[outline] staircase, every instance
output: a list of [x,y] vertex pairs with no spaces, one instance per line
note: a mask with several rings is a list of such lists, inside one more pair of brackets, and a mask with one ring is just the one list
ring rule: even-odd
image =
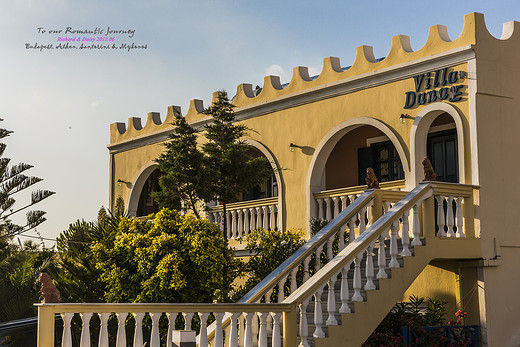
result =
[[[90,346],[89,322],[93,312],[98,313],[101,319],[100,346],[108,339],[107,321],[112,313],[118,316],[117,346],[126,346],[125,320],[130,312],[136,318],[133,346],[143,346],[142,323],[144,315],[149,314],[152,320],[151,347],[159,346],[159,321],[167,316],[169,321],[168,340],[171,341],[173,322],[179,313],[185,317],[185,330],[190,330],[193,316],[197,315],[202,322],[197,340],[198,347],[246,346],[272,347],[285,346],[360,346],[372,332],[422,271],[432,260],[447,259],[481,259],[480,239],[476,237],[474,229],[473,201],[474,187],[448,183],[424,182],[407,194],[395,191],[369,190],[364,192],[294,254],[256,286],[236,304],[39,304],[38,346],[54,346],[54,313],[60,313],[64,321],[63,346],[71,346],[70,323],[74,313],[80,313],[83,324],[81,346]],[[211,315],[216,321],[207,325],[207,319]],[[327,261],[315,262],[316,257]]]

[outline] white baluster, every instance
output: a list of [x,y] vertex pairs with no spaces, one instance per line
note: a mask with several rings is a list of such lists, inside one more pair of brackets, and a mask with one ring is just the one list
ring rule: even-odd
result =
[[348,196],[349,200],[349,204],[352,204],[356,198],[356,196],[357,195],[353,194]]
[[[175,322],[177,315],[177,313],[166,312],[166,315],[168,319],[168,325],[167,342],[168,340],[171,344],[172,338],[172,331],[175,330]],[[202,328],[202,324],[201,325],[201,329],[203,329]],[[201,335],[202,333],[202,331],[203,330],[201,330]]]
[[[223,339],[222,322],[224,314],[222,312],[218,312],[214,314],[215,316],[215,332],[214,343],[214,347],[223,347]],[[136,346],[138,345],[133,345]]]
[[245,312],[244,314],[245,320],[245,324],[244,343],[244,347],[253,347],[253,339],[252,324],[252,320],[255,315],[255,313],[251,312]]
[[[63,322],[63,327],[62,346],[72,346],[71,321],[74,315],[74,313],[61,313],[61,315]],[[108,346],[108,340],[106,345]]]
[[232,239],[233,237],[232,229],[231,224],[232,226],[231,220],[232,222],[231,213],[232,212],[228,211],[226,213],[226,223],[227,227],[228,239]]
[[368,229],[371,224],[372,214],[372,209],[373,201],[372,201],[367,205],[367,209],[366,212],[367,218],[366,229]]
[[117,342],[116,346],[119,347],[125,347],[127,346],[126,341],[126,334],[125,325],[126,317],[128,316],[128,312],[119,312],[121,313],[116,313],[118,320],[118,324],[117,337],[116,342]]
[[157,312],[155,313],[150,313],[150,314],[152,321],[150,344],[151,347],[160,347],[160,340],[159,321],[162,314],[163,313]]
[[260,322],[259,334],[258,339],[258,347],[268,347],[267,341],[267,337],[266,320],[269,314],[270,313],[264,312],[259,312],[258,314]]
[[323,290],[323,288],[320,288],[314,295],[315,303],[314,316],[315,330],[312,337],[319,338],[325,337],[324,331],[322,329],[323,319],[321,302],[321,298]]
[[270,220],[269,224],[270,230],[274,230],[276,229],[275,216],[275,205],[270,205],[269,207],[268,205],[269,211]]
[[304,283],[310,278],[309,267],[310,262],[311,258],[310,254],[307,258],[305,258],[303,263],[304,265],[303,282]]
[[374,277],[374,273],[373,254],[373,245],[369,245],[367,249],[366,266],[366,283],[364,287],[365,290],[374,290],[377,288],[376,287],[373,281]]
[[300,342],[299,347],[310,347],[308,341],[308,332],[307,309],[309,299],[307,299],[302,302],[299,306],[300,314]]
[[224,230],[223,217],[223,212],[219,212],[219,217],[218,221],[219,219],[220,230],[222,231]]
[[388,277],[386,271],[385,272],[386,262],[386,258],[385,245],[384,241],[385,239],[385,235],[384,237],[385,232],[383,232],[379,237],[378,259],[378,263],[379,271],[376,277],[379,279],[386,278]]
[[237,210],[238,218],[238,238],[241,238],[243,235],[244,226],[243,223],[243,217],[242,210],[238,209],[240,210]]
[[404,212],[404,213],[402,217],[402,231],[401,236],[403,248],[402,252],[400,254],[402,257],[407,256],[411,256],[411,253],[409,249],[410,240],[409,239],[409,211]]
[[272,347],[280,347],[282,346],[281,341],[281,330],[280,323],[281,313],[279,312],[272,312],[271,315],[273,320],[272,343]]
[[[82,321],[81,341],[80,346],[83,347],[90,347],[91,343],[90,342],[90,326],[89,324],[93,313],[85,312],[84,313],[80,313],[80,314]],[[64,346],[66,345],[61,345]]]
[[454,224],[453,203],[453,198],[454,197],[450,196],[447,199],[447,215],[446,219],[447,223],[447,236],[450,237],[456,237],[455,233],[453,229]]
[[268,290],[265,295],[265,303],[271,303],[271,297],[273,290],[273,288],[272,288]]
[[457,232],[456,237],[464,238],[465,234],[463,230],[463,222],[462,207],[462,203],[463,197],[458,197],[456,203],[456,218]]
[[350,243],[355,240],[356,237],[355,232],[355,225],[356,220],[355,216],[348,221],[349,231],[349,243]]
[[390,253],[391,259],[389,263],[389,267],[392,268],[396,268],[400,267],[400,266],[397,260],[398,251],[397,240],[397,233],[399,226],[399,221],[397,220],[391,225],[390,232]]
[[182,314],[184,318],[185,322],[185,329],[183,330],[192,330],[191,326],[194,313],[190,312],[183,312]]
[[[207,320],[209,316],[209,313],[203,312],[199,312],[200,322],[199,345],[199,347],[207,347],[208,345],[207,330]],[[172,340],[168,340],[168,344],[170,344]]]
[[367,209],[368,208],[364,207],[360,210],[359,215],[359,222],[360,220],[359,227],[359,235],[363,234],[366,229],[366,223],[365,214]]
[[346,204],[346,200],[347,196],[345,195],[343,195],[338,198],[340,198],[341,206],[340,212],[344,210],[345,209],[347,205]]
[[233,239],[237,237],[237,229],[236,212],[237,211],[233,210],[231,212],[231,235],[230,239]]
[[353,285],[354,293],[352,297],[352,301],[363,301],[363,299],[360,291],[362,286],[361,285],[361,270],[360,268],[362,259],[363,251],[357,255],[354,261],[355,266],[354,267],[354,272]]
[[287,277],[287,274],[286,276],[282,278],[278,284],[278,303],[282,303],[284,299],[284,288]]
[[339,313],[351,313],[350,307],[348,305],[348,300],[350,295],[348,279],[348,272],[350,269],[352,262],[349,262],[342,270],[342,276],[340,294],[341,306],[339,310]]
[[329,281],[328,282],[328,290],[327,305],[328,317],[326,321],[326,325],[338,325],[338,323],[335,317],[336,309],[335,293],[334,289],[336,280],[338,275],[333,275]]
[[254,346],[258,346],[258,342],[259,326],[259,320],[256,313],[253,313],[252,324],[252,328],[253,344]]
[[320,198],[316,200],[318,204],[318,217],[321,221],[322,220],[324,219],[323,206],[323,198]]
[[422,246],[422,242],[420,239],[420,230],[419,211],[420,203],[418,203],[413,206],[413,214],[412,225],[413,231],[412,229],[413,235],[412,246]]
[[134,342],[134,346],[143,346],[144,343],[143,338],[142,325],[142,321],[145,315],[145,313],[141,312],[137,313],[133,313],[135,320],[135,325]]
[[256,228],[262,228],[262,216],[260,207],[256,207]]
[[229,347],[238,347],[238,333],[237,320],[240,314],[238,313],[231,313],[231,323],[230,330],[229,335],[230,333],[229,340]]
[[315,269],[317,273],[321,267],[321,254],[323,250],[324,244],[322,244],[317,248],[316,253],[316,262]]
[[291,272],[290,288],[290,292],[289,294],[293,293],[297,288],[297,273],[299,268],[297,265]]
[[267,206],[262,206],[263,219],[262,226],[264,229],[268,229],[268,222],[269,222],[267,210]]
[[391,207],[391,202],[387,201],[384,201],[383,204],[383,212],[386,213]]
[[216,212],[212,212],[211,214],[213,219],[213,223],[217,224],[219,222],[218,217],[218,213]]
[[256,230],[256,222],[255,209],[253,208],[249,208],[249,209],[251,216],[250,223],[250,227],[249,232]]
[[446,233],[444,229],[445,223],[444,207],[443,209],[445,197],[443,196],[437,196],[438,207],[437,208],[437,224],[439,228],[437,236],[440,237],[445,237]]
[[339,198],[337,197],[332,197],[334,209],[334,212],[333,217],[335,218],[339,213],[340,212],[338,204],[339,202]]
[[342,226],[339,231],[338,234],[339,235],[338,240],[338,253],[342,251],[344,249],[345,245],[345,226]]
[[[110,318],[110,313],[101,313],[100,316],[101,324],[99,338],[99,342],[98,346],[101,347],[107,347],[109,346],[108,335],[108,325],[107,327],[109,316]],[[65,345],[65,344],[62,346],[71,346],[69,345]]]
[[336,234],[332,235],[331,235],[327,241],[327,257],[328,261],[332,260],[333,256],[333,244],[335,237]]
[[244,218],[243,229],[244,235],[248,235],[250,231],[249,213],[249,209],[245,208],[243,210]]
[[332,219],[332,213],[331,198],[329,197],[325,197],[327,198],[324,198],[325,203],[326,213],[325,219],[328,221],[331,221]]

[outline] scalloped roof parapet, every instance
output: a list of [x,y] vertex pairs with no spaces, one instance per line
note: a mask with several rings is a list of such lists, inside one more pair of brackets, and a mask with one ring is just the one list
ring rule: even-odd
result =
[[[479,42],[495,39],[488,31],[485,24],[484,15],[480,13],[465,14],[463,29],[458,38],[451,40],[446,26],[436,25],[430,27],[427,42],[419,49],[413,52],[409,37],[405,35],[397,35],[392,38],[392,44],[388,55],[383,59],[375,59],[372,46],[357,46],[355,60],[350,68],[343,69],[338,57],[328,57],[323,60],[323,66],[319,75],[315,78],[310,79],[307,67],[298,66],[293,69],[293,73],[290,83],[283,88],[279,76],[264,76],[264,84],[261,90],[256,96],[251,84],[245,83],[238,85],[233,103],[238,108],[249,106],[254,104],[265,103],[272,99],[324,85],[370,72],[375,74],[379,70],[433,55],[464,46],[475,45]],[[176,115],[181,115],[180,108],[176,106],[170,106],[165,121],[161,123],[159,113],[149,112],[146,124],[143,128],[139,118],[130,117],[127,128],[124,123],[117,123],[111,124],[111,144],[116,143],[157,131],[170,127]],[[202,100],[192,99],[185,117],[189,123],[206,117]],[[501,40],[509,40],[520,31],[519,22],[509,22],[504,24]],[[218,92],[213,92],[214,101]]]

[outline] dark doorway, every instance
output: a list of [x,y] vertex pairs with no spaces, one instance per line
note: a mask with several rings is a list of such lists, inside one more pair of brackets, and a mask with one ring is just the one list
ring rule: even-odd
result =
[[459,182],[458,169],[458,154],[457,137],[456,128],[444,131],[438,132],[428,134],[427,145],[427,155],[431,162],[436,175],[437,180],[443,182],[450,182],[457,183]]

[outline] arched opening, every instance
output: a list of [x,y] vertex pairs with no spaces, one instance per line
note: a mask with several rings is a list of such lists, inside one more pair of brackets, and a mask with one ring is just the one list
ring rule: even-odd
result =
[[[278,197],[278,184],[274,170],[273,171],[272,175],[264,182],[253,187],[246,192],[242,192],[239,197],[237,201],[247,201],[267,198]],[[261,151],[254,147],[251,147],[248,152],[249,155],[254,158],[265,157]]]
[[[310,220],[315,217],[330,220],[348,204],[347,197],[360,187],[350,189],[348,188],[365,184],[366,167],[371,167],[378,171],[380,181],[387,182],[408,178],[410,174],[409,159],[404,149],[405,145],[392,129],[378,119],[367,117],[358,117],[340,123],[328,132],[317,146],[310,164],[306,184],[308,231],[310,237]],[[395,188],[399,188],[404,182],[398,182]]]
[[471,182],[471,177],[466,177],[465,168],[465,158],[464,125],[466,121],[453,106],[446,103],[439,102],[426,105],[417,115],[414,120],[410,134],[411,154],[411,167],[412,173],[407,181],[406,189],[412,189],[420,182],[424,179],[424,173],[422,161],[425,156],[429,158],[439,181],[443,181],[459,183],[467,183]]
[[325,190],[337,189],[365,184],[366,171],[368,167],[372,167],[379,182],[386,182],[404,179],[404,172],[401,160],[396,148],[390,139],[380,130],[372,126],[367,125],[363,125],[348,132],[336,143],[329,156],[325,165]]
[[452,117],[446,113],[442,113],[433,121],[429,129],[427,139],[427,156],[430,160],[437,177],[437,181],[459,183],[458,156],[457,131],[455,123]]
[[157,192],[160,188],[159,184],[160,170],[156,168],[148,177],[144,183],[140,193],[138,202],[137,206],[136,217],[146,216],[152,213],[157,213],[159,210],[159,208],[152,196],[153,192]]

